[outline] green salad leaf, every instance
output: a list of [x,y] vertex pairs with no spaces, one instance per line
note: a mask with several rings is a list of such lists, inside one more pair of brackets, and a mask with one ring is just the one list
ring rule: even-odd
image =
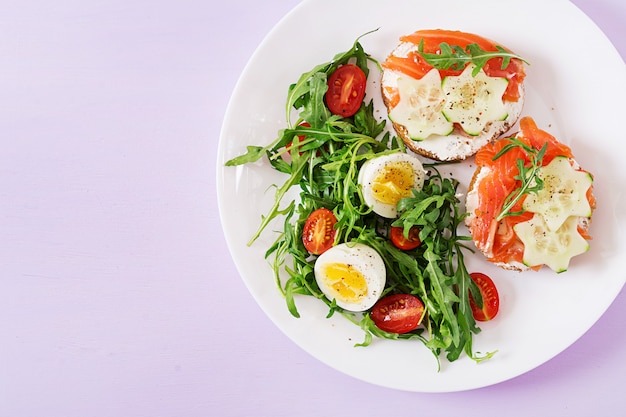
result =
[[518,59],[528,64],[524,59],[500,46],[496,46],[497,51],[484,51],[478,44],[474,43],[470,44],[465,48],[455,45],[451,45],[446,42],[439,43],[440,53],[424,53],[424,41],[422,40],[418,46],[418,51],[425,61],[437,69],[442,70],[448,69],[457,70],[461,70],[469,63],[473,63],[475,66],[472,73],[475,77],[491,58],[502,58],[501,70],[507,68],[512,58]]

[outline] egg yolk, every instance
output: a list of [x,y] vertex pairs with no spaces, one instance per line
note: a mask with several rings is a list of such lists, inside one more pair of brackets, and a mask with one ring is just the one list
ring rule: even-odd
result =
[[395,205],[403,198],[410,197],[412,189],[414,185],[414,172],[413,167],[409,162],[403,161],[389,162],[384,168],[378,172],[372,183],[372,194],[375,199],[381,203]]
[[367,283],[363,274],[349,264],[338,263],[334,263],[329,265],[325,268],[323,281],[333,294],[334,298],[346,303],[354,303],[358,302],[367,295]]

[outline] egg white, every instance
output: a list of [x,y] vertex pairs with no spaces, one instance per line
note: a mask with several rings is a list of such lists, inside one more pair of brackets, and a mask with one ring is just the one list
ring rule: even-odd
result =
[[[380,297],[386,284],[386,270],[384,262],[379,253],[371,247],[361,243],[350,242],[337,245],[328,250],[318,257],[314,266],[314,274],[319,288],[329,300],[334,300],[338,306],[348,311],[359,312],[370,309]],[[351,299],[344,296],[331,286],[336,279],[329,276],[328,271],[331,267],[349,268],[364,277],[365,287],[359,290],[355,289],[359,294]],[[351,277],[347,277],[338,285],[345,285],[351,290],[349,283]]]
[[409,164],[413,171],[413,189],[418,191],[422,189],[426,174],[421,162],[416,156],[406,153],[394,153],[376,157],[365,162],[359,171],[358,182],[361,187],[365,203],[377,214],[386,218],[397,218],[397,213],[396,204],[390,204],[379,201],[374,194],[372,187],[376,178],[384,174],[390,165],[396,163],[405,162]]

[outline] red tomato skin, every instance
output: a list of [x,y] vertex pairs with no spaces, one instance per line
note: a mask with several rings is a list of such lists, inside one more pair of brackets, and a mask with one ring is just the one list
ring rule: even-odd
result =
[[339,67],[332,73],[328,79],[328,89],[325,96],[327,106],[332,113],[344,117],[348,117],[352,116],[359,110],[365,94],[367,78],[364,72],[358,66],[351,64],[346,64]]
[[410,228],[408,238],[404,236],[404,231],[403,227],[392,226],[390,230],[390,238],[393,244],[398,248],[405,251],[411,250],[415,249],[421,245],[421,241],[419,238],[419,228],[414,226]]
[[332,247],[334,242],[337,231],[334,227],[337,222],[337,220],[333,212],[325,208],[319,208],[312,212],[308,217],[303,228],[302,236],[302,240],[305,247],[311,254],[320,255]]
[[371,310],[370,317],[378,328],[384,331],[391,333],[403,334],[414,330],[420,325],[424,315],[424,305],[420,299],[410,294],[393,294],[385,297],[379,300]]
[[470,276],[480,289],[483,299],[483,309],[479,308],[473,297],[469,293],[470,304],[475,321],[488,321],[494,318],[497,314],[499,310],[499,295],[496,286],[490,277],[482,273],[476,272],[470,274]]

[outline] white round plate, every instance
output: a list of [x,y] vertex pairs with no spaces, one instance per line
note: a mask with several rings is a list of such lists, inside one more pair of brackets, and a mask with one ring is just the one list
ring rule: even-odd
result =
[[[576,341],[601,317],[623,287],[626,275],[623,265],[625,216],[623,191],[626,175],[621,149],[623,100],[626,95],[626,67],[614,47],[588,17],[566,0],[465,1],[367,0],[337,2],[333,0],[307,0],[294,9],[266,37],[249,62],[238,83],[226,113],[218,149],[217,186],[221,219],[229,248],[243,280],[264,312],[296,344],[329,366],[354,377],[381,386],[416,392],[453,392],[487,386],[518,376],[548,361]],[[499,289],[502,307],[496,319],[483,325],[474,345],[476,351],[499,351],[491,360],[478,364],[464,356],[450,364],[443,358],[440,372],[432,354],[418,341],[393,341],[376,339],[369,347],[355,347],[364,337],[362,330],[338,314],[327,320],[327,306],[310,296],[296,299],[301,318],[292,318],[277,287],[264,253],[274,241],[281,224],[274,222],[250,248],[246,245],[274,200],[273,184],[282,184],[285,178],[265,162],[226,168],[224,162],[245,152],[247,145],[266,145],[276,138],[278,130],[285,127],[285,107],[287,88],[303,73],[349,49],[359,35],[380,28],[360,40],[366,51],[381,63],[398,42],[399,37],[419,29],[434,28],[455,29],[480,34],[510,48],[531,63],[527,70],[527,100],[522,114],[532,116],[539,126],[570,146],[580,164],[595,175],[595,194],[598,204],[590,231],[594,238],[589,252],[573,260],[568,271],[558,275],[548,270],[520,273],[503,271],[487,263],[480,255],[468,255],[468,270],[491,274]],[[465,191],[473,169],[471,159],[451,169]],[[384,117],[375,71],[370,73],[369,96]]]

